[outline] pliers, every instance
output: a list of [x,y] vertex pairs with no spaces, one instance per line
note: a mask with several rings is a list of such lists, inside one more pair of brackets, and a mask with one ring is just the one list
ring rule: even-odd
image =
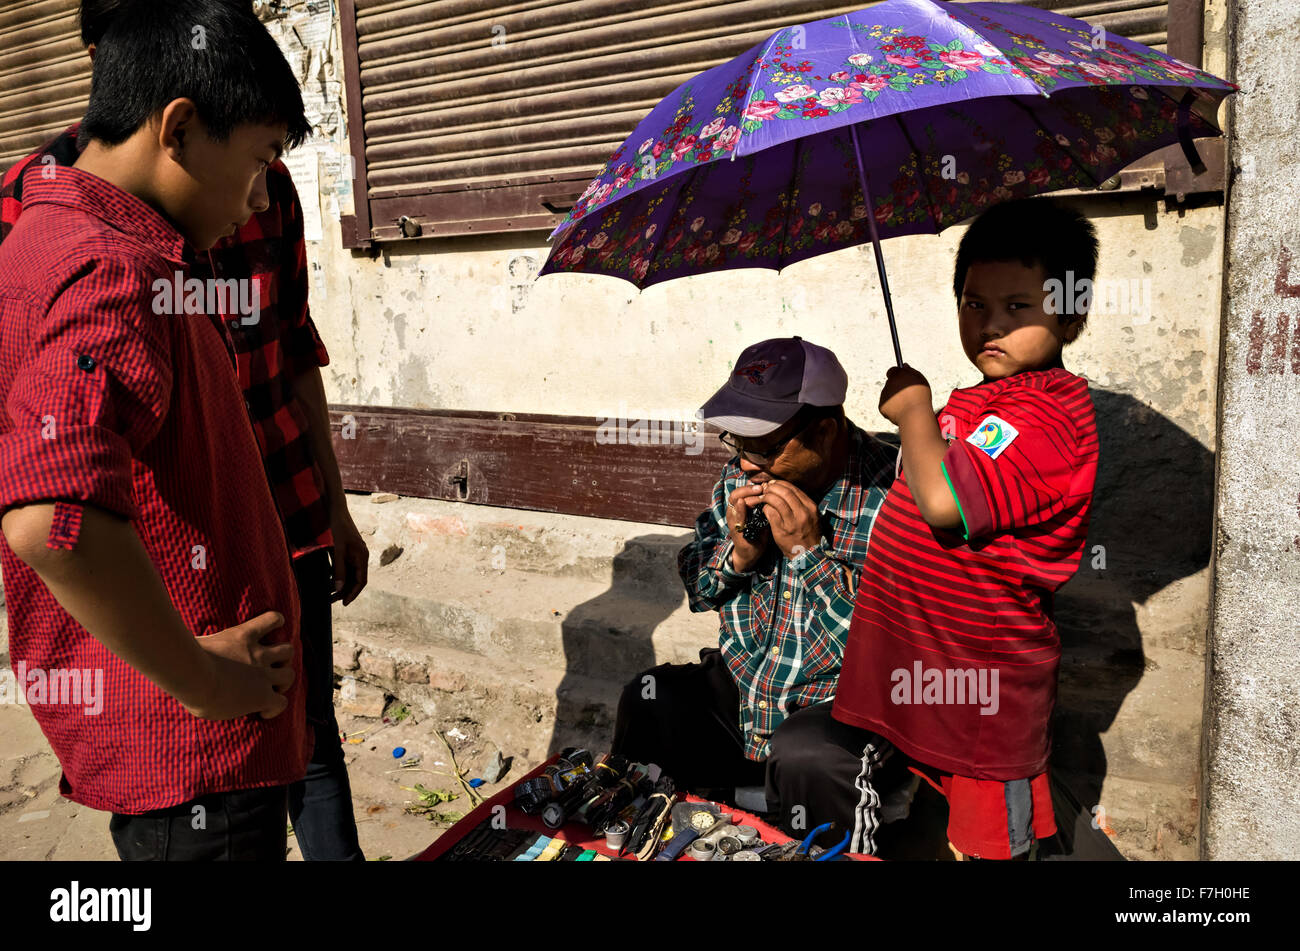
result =
[[[833,830],[836,824],[832,821],[818,826],[809,833],[791,857],[791,861],[810,861],[809,853],[814,841],[821,833]],[[828,851],[823,852],[811,861],[828,861],[838,856],[846,850],[852,835],[852,830],[849,830],[838,844]]]

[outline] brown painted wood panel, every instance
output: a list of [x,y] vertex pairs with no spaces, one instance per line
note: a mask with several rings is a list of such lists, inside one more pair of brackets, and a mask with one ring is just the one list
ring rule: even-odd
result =
[[[706,424],[699,433],[681,434],[681,427],[655,420],[653,435],[659,444],[604,444],[596,440],[601,420],[588,417],[401,409],[331,405],[332,436],[346,490],[383,491],[402,495],[688,527],[709,504],[712,487],[731,454],[717,439],[718,430]],[[353,438],[343,438],[345,425]]]

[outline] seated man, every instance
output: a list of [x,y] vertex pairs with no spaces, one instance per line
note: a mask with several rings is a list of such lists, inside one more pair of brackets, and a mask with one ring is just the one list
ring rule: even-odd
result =
[[[896,450],[860,430],[842,411],[848,377],[833,352],[796,337],[765,340],[744,350],[728,382],[703,406],[704,419],[725,430],[721,440],[736,452],[713,489],[712,506],[696,519],[695,538],[680,551],[679,566],[692,611],[717,610],[721,618],[720,647],[702,649],[699,664],[663,665],[645,671],[625,687],[619,706],[612,750],[639,761],[657,763],[680,785],[712,798],[730,798],[736,787],[765,784],[769,808],[779,803],[783,823],[792,834],[813,827],[807,820],[827,814],[828,805],[817,801],[819,782],[802,782],[809,773],[795,765],[774,769],[783,731],[797,719],[796,711],[828,707],[835,694],[856,585],[872,523],[896,470]],[[745,525],[755,511],[767,518],[757,529]],[[816,750],[798,749],[798,757],[816,757]]]

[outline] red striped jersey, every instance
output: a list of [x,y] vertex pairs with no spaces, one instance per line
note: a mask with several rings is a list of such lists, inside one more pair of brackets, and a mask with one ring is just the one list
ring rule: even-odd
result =
[[1052,596],[1076,571],[1085,545],[1098,456],[1095,416],[1086,381],[1057,366],[954,391],[938,419],[950,445],[941,464],[962,515],[963,529],[952,533],[927,526],[900,471],[877,518],[861,574],[834,710],[835,718],[877,732],[918,761],[965,777],[1006,781],[1034,776],[1046,768],[1051,746],[1050,721],[1055,702],[1060,643],[1052,616]]

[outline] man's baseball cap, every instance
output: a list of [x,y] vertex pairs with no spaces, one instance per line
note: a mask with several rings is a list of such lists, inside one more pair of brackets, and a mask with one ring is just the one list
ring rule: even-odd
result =
[[774,338],[754,344],[743,351],[728,381],[701,407],[704,420],[726,431],[744,437],[762,436],[778,429],[806,405],[833,406],[843,404],[847,390],[847,374],[832,351],[796,337]]

